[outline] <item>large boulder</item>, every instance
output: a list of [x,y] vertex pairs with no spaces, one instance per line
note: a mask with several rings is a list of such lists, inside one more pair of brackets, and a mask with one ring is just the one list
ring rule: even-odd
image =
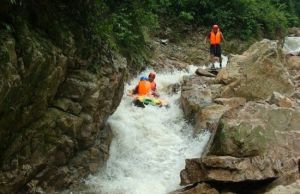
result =
[[217,77],[218,81],[228,84],[224,89],[222,93],[222,97],[243,97],[249,100],[265,99],[275,91],[282,93],[290,93],[294,90],[294,86],[291,80],[280,50],[277,45],[277,42],[268,40],[263,40],[254,44],[246,51],[241,55],[236,55],[231,57],[226,68],[221,71]]
[[212,81],[212,78],[196,76],[190,76],[192,77],[188,77],[184,78],[181,89],[181,102],[183,110],[187,118],[194,119],[195,119],[195,115],[202,109],[207,106],[211,105],[213,102],[212,98],[213,98],[211,89],[208,87],[208,83]]
[[[228,155],[238,157],[244,157],[260,155],[274,151],[284,155],[291,152],[297,155],[300,153],[300,150],[297,149],[300,145],[296,138],[299,138],[300,114],[300,109],[283,108],[270,105],[252,102],[248,102],[242,109],[237,109],[227,112],[223,117],[221,121],[210,153],[218,155]],[[275,145],[279,149],[274,150]],[[288,148],[285,144],[289,144]],[[286,142],[287,138],[290,141]]]
[[184,185],[205,181],[232,182],[230,183],[238,182],[255,181],[259,181],[278,178],[280,176],[287,173],[293,173],[298,172],[298,165],[296,160],[292,158],[288,159],[283,163],[279,163],[277,159],[270,157],[261,157],[259,156],[255,157],[239,158],[228,156],[206,156],[201,159],[190,159],[186,160],[186,166],[185,170],[181,172],[181,184]]
[[[300,145],[300,112],[298,98],[298,74],[297,70],[289,68],[289,72],[285,60],[275,41],[264,40],[253,45],[241,55],[230,56],[230,61],[227,67],[221,70],[215,79],[199,82],[194,80],[199,79],[204,79],[204,74],[199,78],[194,77],[185,83],[189,91],[195,91],[200,87],[210,90],[212,102],[204,105],[199,99],[192,104],[198,104],[197,109],[193,109],[196,113],[195,128],[199,131],[208,128],[211,132],[211,136],[200,158],[187,159],[185,169],[181,171],[181,184],[194,186],[200,182],[214,183],[218,189],[222,185],[232,191],[243,191],[243,184],[252,189],[250,184],[255,184],[261,187],[272,180],[278,180],[291,174],[299,173]],[[188,102],[190,92],[183,95]],[[184,107],[193,107],[188,103],[183,103]],[[190,83],[198,83],[202,86],[193,85]]]
[[298,162],[300,158],[300,144],[299,140],[300,136],[300,109],[283,108],[265,103],[247,102],[243,108],[231,109],[225,113],[221,119],[216,133],[207,154],[201,158],[187,159],[185,168],[181,173],[181,180],[183,185],[191,184],[203,181],[236,182],[260,181],[278,178],[287,174],[294,173],[299,171]]
[[219,120],[226,111],[230,109],[230,107],[216,104],[212,104],[202,109],[196,114],[195,127],[196,132],[200,131],[204,129],[212,129],[214,125],[217,125]]

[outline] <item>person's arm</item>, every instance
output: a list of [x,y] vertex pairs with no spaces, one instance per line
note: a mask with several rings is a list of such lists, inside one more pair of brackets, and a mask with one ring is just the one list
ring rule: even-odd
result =
[[222,41],[226,42],[224,38],[222,31],[221,34]]
[[159,97],[160,95],[156,92],[158,91],[152,91],[152,95],[155,97]]
[[157,86],[155,82],[153,83],[155,83],[154,86],[153,91],[156,91],[157,88],[155,87]]
[[133,91],[133,94],[137,94],[138,92],[138,84]]

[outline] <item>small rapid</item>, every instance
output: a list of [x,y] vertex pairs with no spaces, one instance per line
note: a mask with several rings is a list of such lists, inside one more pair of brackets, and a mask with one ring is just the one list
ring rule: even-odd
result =
[[[109,118],[108,123],[111,127],[113,131],[114,137],[110,147],[110,155],[106,165],[97,175],[91,176],[86,180],[86,184],[87,188],[85,192],[104,194],[165,194],[179,188],[180,179],[179,174],[184,167],[186,158],[199,157],[209,138],[210,134],[205,132],[196,136],[194,135],[192,126],[185,121],[183,113],[180,107],[180,93],[174,94],[168,94],[168,86],[180,82],[185,75],[189,75],[195,72],[196,67],[190,66],[189,70],[185,71],[176,71],[165,73],[158,73],[156,77],[157,86],[162,98],[167,99],[170,104],[170,108],[160,108],[152,106],[147,106],[144,109],[133,106],[132,102],[132,98],[124,94],[123,98],[116,112]],[[141,75],[147,75],[150,71],[143,72],[126,86],[125,92],[129,89],[133,88]]]
[[285,53],[286,54],[299,55],[300,53],[300,37],[285,37],[284,41],[284,45],[283,50]]

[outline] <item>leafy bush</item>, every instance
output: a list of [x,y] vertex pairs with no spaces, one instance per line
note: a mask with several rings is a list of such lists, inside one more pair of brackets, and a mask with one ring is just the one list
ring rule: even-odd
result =
[[[226,33],[226,37],[232,37],[244,39],[261,36],[265,37],[274,38],[277,36],[282,36],[288,26],[299,25],[299,10],[300,3],[295,0],[272,0],[261,1],[259,0],[217,0],[213,1],[205,0],[166,0],[160,1],[158,0],[158,4],[163,7],[159,9],[158,13],[166,15],[169,17],[179,19],[186,23],[192,23],[199,26],[210,26],[215,23],[219,24]],[[179,21],[175,20],[176,24]]]
[[93,9],[93,13],[89,15],[88,23],[95,34],[99,35],[109,43],[110,47],[122,53],[125,57],[130,58],[135,58],[136,56],[143,55],[146,51],[146,42],[145,42],[149,32],[155,30],[157,26],[157,16],[152,12],[152,8],[153,4],[143,3],[137,0],[126,1],[118,2],[117,0],[113,1],[105,1],[97,0]]

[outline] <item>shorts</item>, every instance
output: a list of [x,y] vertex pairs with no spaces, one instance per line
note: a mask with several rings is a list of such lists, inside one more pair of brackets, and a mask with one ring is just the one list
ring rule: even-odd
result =
[[221,45],[217,44],[219,45],[210,45],[210,54],[217,57],[221,57]]

